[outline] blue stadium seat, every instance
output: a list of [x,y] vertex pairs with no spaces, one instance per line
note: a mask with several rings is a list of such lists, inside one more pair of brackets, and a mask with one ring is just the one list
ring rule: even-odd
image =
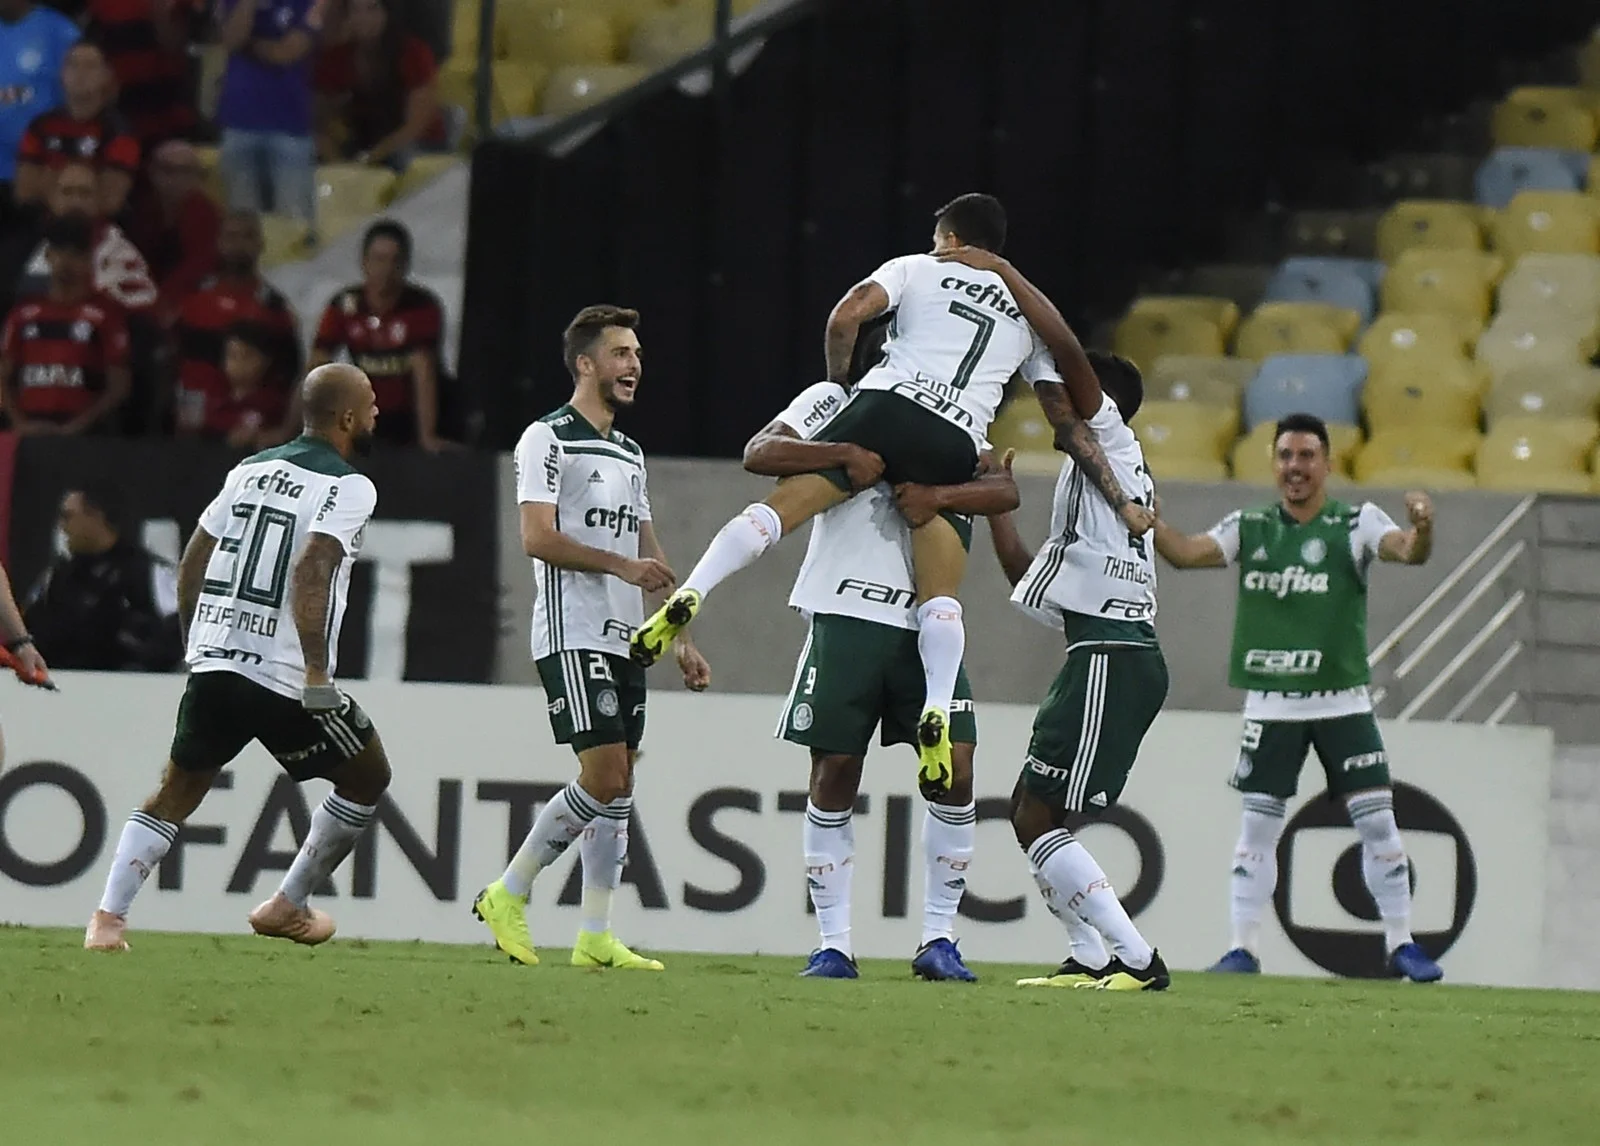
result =
[[1375,261],[1332,257],[1291,257],[1282,263],[1266,287],[1263,301],[1326,303],[1358,312],[1364,328],[1375,315],[1376,279],[1381,280],[1382,264]]
[[1497,209],[1506,208],[1517,193],[1526,190],[1574,191],[1582,189],[1587,173],[1588,154],[1549,148],[1521,147],[1501,147],[1492,152],[1478,169],[1475,179],[1475,198],[1479,204]]
[[1360,355],[1275,355],[1266,359],[1246,390],[1244,401],[1244,418],[1247,429],[1298,412],[1314,414],[1331,423],[1356,424],[1360,419],[1360,398],[1367,374],[1367,363]]

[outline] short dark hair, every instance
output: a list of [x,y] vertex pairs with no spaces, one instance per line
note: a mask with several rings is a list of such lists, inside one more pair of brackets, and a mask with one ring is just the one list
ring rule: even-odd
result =
[[48,248],[73,252],[87,256],[92,252],[94,245],[94,226],[92,220],[86,215],[74,212],[50,220],[44,228],[43,237]]
[[409,267],[412,255],[413,241],[410,231],[399,221],[389,218],[382,218],[371,224],[364,234],[360,253],[365,256],[374,242],[383,239],[391,239],[398,246],[403,263]]
[[1330,438],[1325,421],[1320,417],[1307,413],[1293,413],[1278,419],[1273,439],[1275,450],[1277,441],[1284,433],[1309,433],[1315,435],[1321,443],[1325,454],[1331,453]]
[[1003,250],[1007,235],[1007,219],[1005,209],[997,198],[987,194],[969,193],[958,197],[939,209],[936,215],[936,229],[959,236],[964,244],[979,247],[998,254]]
[[254,349],[270,360],[275,360],[279,353],[282,336],[263,322],[244,320],[233,323],[226,331],[226,339],[236,340]]
[[563,334],[563,360],[569,372],[577,378],[577,357],[589,354],[605,329],[613,327],[637,330],[640,320],[639,311],[609,304],[598,304],[583,308],[570,322]]
[[98,512],[112,530],[122,531],[125,506],[121,492],[116,484],[102,480],[92,480],[73,487],[73,491],[78,493],[86,509]]
[[1144,394],[1144,387],[1141,370],[1130,360],[1117,354],[1096,350],[1087,350],[1086,355],[1104,391],[1116,404],[1124,422],[1131,422],[1142,405]]

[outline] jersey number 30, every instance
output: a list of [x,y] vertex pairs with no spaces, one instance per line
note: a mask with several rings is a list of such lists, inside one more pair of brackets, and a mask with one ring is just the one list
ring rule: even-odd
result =
[[287,586],[292,544],[297,523],[295,515],[272,507],[249,504],[235,504],[231,510],[239,529],[219,539],[202,586],[203,593],[233,598],[272,609],[282,608]]

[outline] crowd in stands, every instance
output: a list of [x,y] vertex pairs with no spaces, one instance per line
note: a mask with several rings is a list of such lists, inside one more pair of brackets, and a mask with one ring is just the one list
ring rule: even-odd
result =
[[[267,219],[289,215],[316,233],[318,163],[360,165],[402,174],[420,150],[443,150],[447,135],[436,93],[436,57],[389,0],[58,0],[54,8],[28,0],[0,0],[0,426],[22,434],[172,435],[213,439],[243,450],[265,448],[298,432],[296,381],[303,367],[302,320],[261,274]],[[380,219],[364,234],[360,280],[333,296],[316,325],[310,365],[343,356],[368,370],[379,394],[379,434],[388,442],[436,450],[452,444],[455,404],[439,353],[445,316],[438,298],[408,278],[412,239],[401,224]],[[213,123],[197,114],[205,53],[224,53]]]

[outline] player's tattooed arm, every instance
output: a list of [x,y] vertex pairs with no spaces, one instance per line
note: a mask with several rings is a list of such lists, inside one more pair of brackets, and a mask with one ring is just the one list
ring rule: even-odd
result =
[[883,471],[883,461],[877,454],[853,443],[812,441],[802,438],[795,429],[780,420],[773,420],[746,443],[742,465],[749,473],[779,478],[837,468],[845,469],[854,489],[859,491],[876,483]]
[[1079,417],[1062,384],[1044,381],[1035,387],[1043,411],[1055,431],[1055,445],[1068,454],[1121,517],[1132,535],[1140,536],[1149,531],[1155,520],[1153,512],[1128,496],[1119,483],[1099,441],[1089,424]]
[[177,597],[180,632],[184,645],[187,645],[189,632],[198,604],[205,573],[218,540],[198,525],[191,535],[181,556],[177,572]]
[[330,654],[328,644],[328,624],[334,577],[345,555],[343,541],[329,534],[311,533],[292,573],[292,615],[302,649],[307,686],[330,684],[328,673]]
[[889,296],[881,285],[870,280],[855,285],[836,305],[828,319],[825,332],[825,357],[828,380],[843,386],[848,385],[850,368],[856,339],[862,325],[885,312],[889,306]]

